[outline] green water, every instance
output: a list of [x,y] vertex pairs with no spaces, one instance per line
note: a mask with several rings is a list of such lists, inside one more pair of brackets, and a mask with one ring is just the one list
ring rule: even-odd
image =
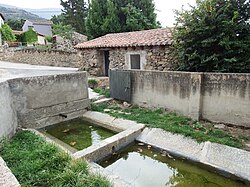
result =
[[53,136],[78,150],[81,150],[98,143],[103,140],[114,135],[115,133],[109,130],[84,121],[81,119],[76,119],[70,121],[57,124],[52,126],[46,127],[46,128],[42,130]]
[[114,174],[119,176],[129,182],[136,187],[168,187],[172,186],[181,187],[236,187],[247,186],[243,184],[223,177],[217,174],[203,169],[193,164],[186,162],[182,160],[178,160],[165,153],[156,152],[149,147],[145,146],[138,145],[134,145],[129,147],[121,152],[116,154],[109,158],[98,163],[107,170]]

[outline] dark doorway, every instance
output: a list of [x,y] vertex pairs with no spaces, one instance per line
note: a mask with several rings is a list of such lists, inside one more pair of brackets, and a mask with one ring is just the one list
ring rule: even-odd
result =
[[105,76],[109,76],[109,66],[110,62],[109,57],[109,51],[104,51],[104,72],[105,70],[104,74]]

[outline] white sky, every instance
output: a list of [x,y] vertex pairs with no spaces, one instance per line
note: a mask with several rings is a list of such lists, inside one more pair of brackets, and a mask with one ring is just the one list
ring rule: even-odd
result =
[[[162,24],[162,26],[173,26],[174,20],[174,16],[173,9],[177,9],[180,10],[183,4],[185,7],[189,7],[187,5],[188,3],[192,5],[196,4],[195,3],[195,0],[154,0],[155,2],[156,7],[157,11],[158,19]],[[36,9],[41,8],[62,8],[60,5],[60,0],[0,0],[1,5],[2,4],[6,4],[15,6],[23,8],[32,8]]]

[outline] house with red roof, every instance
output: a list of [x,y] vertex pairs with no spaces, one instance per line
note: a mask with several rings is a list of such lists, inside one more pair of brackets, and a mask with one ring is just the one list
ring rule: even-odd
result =
[[161,71],[170,70],[173,65],[173,59],[171,53],[170,47],[172,43],[171,34],[171,30],[167,28],[159,28],[161,29],[156,29],[140,31],[120,33],[114,33],[103,36],[92,40],[77,44],[75,48],[79,50],[83,58],[82,60],[81,69],[87,71],[92,75],[99,76],[108,76],[109,69],[128,69],[151,70],[157,70]]

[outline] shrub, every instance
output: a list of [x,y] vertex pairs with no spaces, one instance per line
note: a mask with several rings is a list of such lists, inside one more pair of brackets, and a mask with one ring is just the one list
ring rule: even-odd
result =
[[245,0],[197,0],[197,6],[193,7],[189,10],[176,11],[177,17],[177,25],[174,34],[174,45],[176,49],[176,54],[180,63],[178,70],[192,71],[211,72],[250,72],[250,22],[249,24],[250,16],[250,4]]
[[0,30],[2,34],[2,36],[4,41],[14,41],[16,40],[15,35],[12,33],[12,29],[8,26],[10,25],[4,24],[3,24],[1,28],[0,29]]
[[29,28],[29,30],[23,33],[22,36],[22,42],[25,43],[34,43],[38,41],[37,33],[31,28]]
[[89,79],[88,82],[88,86],[93,89],[94,89],[98,86],[98,82],[94,79]]

